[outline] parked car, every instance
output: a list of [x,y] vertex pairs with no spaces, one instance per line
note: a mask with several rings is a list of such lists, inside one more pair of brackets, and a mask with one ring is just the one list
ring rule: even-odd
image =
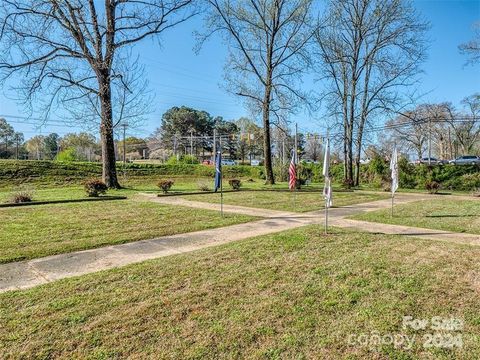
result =
[[202,163],[204,165],[214,165],[214,162],[211,160],[203,160]]
[[260,166],[261,164],[261,160],[253,159],[252,159],[250,164],[252,165],[250,166]]
[[231,166],[236,165],[235,161],[230,159],[222,159],[222,165],[227,166]]
[[455,159],[456,160],[452,160],[448,163],[452,164],[457,165],[480,165],[480,157],[472,155],[467,155],[465,156],[461,156]]
[[447,162],[446,161],[437,159],[438,158],[430,157],[425,157],[415,161],[415,164],[424,164],[439,165],[443,165]]

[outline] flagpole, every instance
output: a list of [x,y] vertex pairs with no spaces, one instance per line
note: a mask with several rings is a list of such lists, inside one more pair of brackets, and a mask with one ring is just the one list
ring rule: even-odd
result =
[[325,203],[325,225],[324,234],[327,235],[328,231],[328,201],[326,198]]
[[[392,177],[392,186],[391,207],[391,215],[392,219],[394,215],[394,201],[395,195],[394,182],[395,181]],[[392,153],[392,158],[393,158],[395,152],[395,156],[399,156],[397,155],[396,146],[396,142],[394,142],[394,150]],[[398,161],[397,158],[396,161]],[[399,166],[397,165],[396,165],[397,167]],[[398,176],[398,175],[399,174],[395,175]],[[391,160],[392,162],[392,159]],[[398,173],[398,170],[397,171]]]
[[393,217],[394,212],[393,207],[394,209],[394,194],[392,191],[391,206],[391,217]]
[[[329,171],[330,153],[329,132],[329,128],[327,128],[326,144],[325,149],[323,169],[324,181],[325,182],[324,186],[325,208],[325,225],[324,234],[327,235],[328,233],[328,215],[329,211],[328,210],[331,203],[331,185]],[[325,195],[328,194],[328,196]],[[327,188],[327,193],[326,191]]]
[[[296,122],[295,124],[295,153],[294,157],[295,161],[295,172],[297,172],[297,168],[298,158],[297,160],[298,154],[298,126]],[[297,206],[297,186],[298,176],[295,176],[295,187],[293,190],[293,211],[295,211]]]
[[[328,204],[328,198],[325,197],[325,225],[324,234],[327,235],[328,231]],[[327,129],[327,145],[329,148],[329,132]],[[328,152],[329,150],[326,146],[325,151]],[[326,178],[324,178],[325,183],[326,182]],[[325,167],[325,164],[324,165]]]
[[222,177],[223,179],[222,173],[220,180],[221,199],[221,216],[224,217],[223,206],[223,181]]
[[[220,170],[221,168],[220,177],[220,181],[221,199],[221,214],[222,218],[224,217],[223,204],[223,171],[221,161],[220,159]],[[220,158],[221,160],[222,148],[222,139],[220,136],[219,143],[220,154]]]

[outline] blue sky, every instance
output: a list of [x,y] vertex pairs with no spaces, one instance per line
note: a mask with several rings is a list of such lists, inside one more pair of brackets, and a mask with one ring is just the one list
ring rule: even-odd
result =
[[[195,43],[193,32],[202,28],[202,17],[197,17],[163,35],[160,47],[157,42],[148,40],[136,47],[141,61],[145,66],[151,89],[154,95],[154,110],[143,125],[135,130],[130,130],[130,135],[147,136],[160,124],[161,114],[171,107],[184,105],[204,110],[215,116],[222,116],[229,120],[250,115],[238,98],[229,94],[222,88],[223,68],[226,56],[226,49],[218,38],[214,38],[205,44],[200,53],[196,55],[193,50]],[[480,65],[464,66],[466,58],[459,54],[457,47],[461,43],[469,40],[473,37],[472,24],[476,21],[480,21],[480,0],[436,0],[429,1],[417,0],[414,4],[422,14],[432,25],[428,36],[431,41],[427,60],[423,67],[425,73],[421,76],[420,92],[425,94],[422,102],[437,102],[450,101],[457,105],[464,97],[476,92],[480,92]],[[23,131],[27,138],[39,133],[44,134],[57,131],[60,135],[77,130],[71,126],[48,125],[41,128],[31,124],[20,124],[18,120],[11,119],[16,131]],[[22,108],[9,98],[13,95],[6,90],[0,96],[0,115],[24,115]],[[299,128],[304,131],[321,131],[319,122],[302,113],[292,117],[291,121],[299,123]],[[51,115],[52,120],[61,118],[61,113]],[[305,78],[305,84],[312,84],[312,78]]]

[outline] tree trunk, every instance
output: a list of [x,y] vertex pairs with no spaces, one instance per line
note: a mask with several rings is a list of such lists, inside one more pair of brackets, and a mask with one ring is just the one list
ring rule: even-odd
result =
[[352,185],[353,183],[353,158],[352,141],[351,136],[348,140],[347,144],[347,148],[346,169],[346,175],[347,185]]
[[344,167],[345,171],[344,176],[345,184],[348,186],[353,184],[353,150],[352,131],[348,123],[347,127],[345,139],[344,144],[344,153],[345,157],[344,161],[345,161]]
[[354,186],[359,186],[360,168],[360,163],[362,147],[364,125],[366,121],[364,116],[363,115],[359,126],[358,133],[356,140],[356,152],[354,161],[355,163],[355,169]]
[[271,185],[275,184],[272,162],[271,146],[270,129],[270,123],[269,119],[270,115],[271,88],[271,85],[267,85],[265,90],[265,94],[263,104],[263,116],[264,138],[264,163],[266,174],[266,184],[271,184]]
[[99,79],[99,89],[101,89],[99,96],[101,104],[101,119],[100,130],[102,154],[102,179],[109,188],[121,188],[118,182],[116,170],[116,164],[113,131],[113,120],[112,105],[110,81],[108,80],[108,76],[101,76]]
[[354,186],[359,186],[360,167],[360,152],[357,152],[356,156],[355,157],[355,171]]

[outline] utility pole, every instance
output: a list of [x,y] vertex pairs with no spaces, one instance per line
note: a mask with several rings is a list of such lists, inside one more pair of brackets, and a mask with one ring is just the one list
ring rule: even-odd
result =
[[128,126],[126,123],[122,123],[121,125],[123,128],[123,164],[125,167],[126,161],[126,130]]
[[298,126],[296,122],[295,124],[295,156],[295,163],[298,163]]
[[451,134],[450,125],[448,128],[448,134],[449,150],[449,158],[452,159],[453,159],[453,152],[452,145]]
[[216,150],[216,129],[214,129],[213,132],[213,160],[211,161],[215,162]]
[[175,133],[173,139],[174,140],[173,144],[174,150],[173,148],[174,156],[176,156],[176,157],[178,161],[179,157],[177,153],[177,133]]
[[18,134],[15,135],[16,147],[16,160],[20,159],[19,158],[19,142],[20,138]]
[[428,154],[429,158],[428,160],[428,164],[431,165],[431,140],[432,132],[431,117],[429,117],[429,130],[428,147]]
[[193,129],[191,129],[190,132],[190,154],[193,158]]

